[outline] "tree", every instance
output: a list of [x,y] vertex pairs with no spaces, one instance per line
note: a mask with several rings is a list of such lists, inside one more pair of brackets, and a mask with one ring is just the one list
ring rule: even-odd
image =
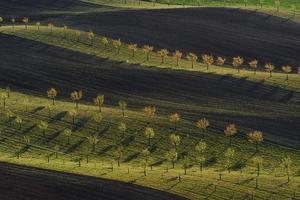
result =
[[177,146],[180,144],[181,140],[180,136],[173,133],[173,134],[170,135],[169,139],[175,150],[177,150]]
[[153,46],[145,45],[144,44],[143,51],[144,52],[146,56],[146,60],[149,61],[150,59],[150,54],[154,49],[154,47]]
[[233,67],[236,67],[238,70],[238,74],[240,71],[240,66],[243,64],[244,60],[242,57],[238,56],[239,57],[234,57],[232,63]]
[[254,70],[254,74],[256,74],[256,72],[258,64],[258,60],[254,59],[256,60],[252,60],[252,61],[248,63],[250,67]]
[[52,23],[48,23],[48,27],[50,31],[51,35],[53,32],[54,25]]
[[280,6],[280,2],[281,4],[280,0],[275,0],[275,5],[277,9],[277,12],[279,12]]
[[98,96],[94,99],[94,103],[97,107],[98,105],[99,111],[101,114],[103,103],[104,105],[104,99],[105,101],[104,95],[96,95]]
[[225,63],[226,59],[221,57],[217,57],[216,64],[219,66],[223,66]]
[[187,156],[186,156],[183,158],[182,167],[184,170],[184,175],[187,175],[187,169],[189,168],[190,164],[190,162]]
[[158,55],[159,54],[161,58],[161,62],[162,64],[165,63],[165,60],[169,53],[170,52],[166,49],[160,49],[162,50],[158,51]]
[[149,150],[148,149],[147,147],[146,149],[144,149],[141,153],[141,154],[143,158],[143,164],[142,162],[144,171],[144,176],[146,176],[146,169],[148,165],[149,161],[149,158],[151,154]]
[[5,90],[8,98],[10,98],[10,91],[11,93],[10,87],[6,87],[6,90]]
[[87,37],[90,42],[90,46],[93,46],[95,36],[93,32],[93,31],[90,30],[87,34]]
[[188,53],[187,57],[187,61],[188,59],[191,63],[192,68],[194,68],[194,64],[197,62],[198,58],[198,56],[196,54],[192,53]]
[[174,130],[178,129],[177,128],[177,125],[180,119],[180,115],[178,113],[173,113],[175,114],[171,114],[169,117],[169,121],[174,124]]
[[151,144],[151,139],[154,138],[155,134],[155,131],[152,129],[154,128],[146,127],[145,132],[145,136],[147,137],[148,141],[148,146],[152,145]]
[[68,28],[65,24],[63,27],[63,30],[64,38],[66,38]]
[[195,146],[196,156],[196,161],[199,163],[201,175],[202,177],[203,165],[206,159],[205,155],[206,147],[207,149],[207,144],[203,141],[202,140]]
[[24,17],[22,20],[22,21],[25,25],[25,29],[27,30],[29,21],[29,18],[28,17]]
[[[149,120],[149,121],[155,117],[156,111],[156,107],[154,106],[146,106],[143,110],[143,111],[145,115]],[[149,125],[149,122],[148,123]]]
[[291,66],[287,65],[286,66],[282,66],[282,69],[285,74],[286,72],[286,80],[290,79],[289,78],[289,73],[293,72],[292,71],[292,70]]
[[99,131],[100,125],[100,124],[103,120],[103,117],[101,113],[98,113],[93,116],[93,120],[96,122],[97,126],[97,131]]
[[[11,19],[13,32],[15,31],[15,22],[16,22],[15,18],[13,18]],[[1,22],[1,18],[0,20]],[[1,26],[1,25],[0,24],[0,26]]]
[[269,63],[268,62],[265,66],[266,73],[267,71],[269,74],[270,79],[272,77],[272,73],[274,69],[275,68],[273,64]]
[[43,133],[43,137],[45,137],[46,130],[48,129],[48,123],[44,121],[40,121],[38,125],[37,126],[42,132]]
[[121,100],[120,100],[118,104],[119,104],[119,108],[120,108],[122,112],[122,116],[125,117],[125,111],[127,107],[127,103],[125,101]]
[[82,99],[83,95],[82,91],[80,90],[78,91],[73,91],[70,95],[71,100],[74,102],[75,102],[76,107],[78,110],[78,105],[80,100]]
[[213,56],[207,55],[209,54],[206,54],[202,55],[202,60],[203,62],[206,66],[207,70],[209,70],[209,66],[213,64],[214,63],[214,59]]
[[29,99],[25,97],[25,98],[22,99],[22,103],[25,105],[25,109],[26,113],[28,110]]
[[138,44],[129,44],[128,47],[129,51],[132,53],[132,57],[135,57],[135,52],[138,50],[137,45]]
[[106,37],[102,37],[101,39],[101,43],[104,45],[104,49],[106,49],[108,44],[109,44],[109,42],[107,38]]
[[74,126],[75,122],[75,119],[78,114],[78,112],[74,109],[68,111],[68,115],[72,118],[72,123]]
[[263,162],[263,157],[259,156],[257,156],[253,158],[252,161],[256,167],[257,169],[257,176],[259,177],[260,176],[260,172]]
[[255,144],[256,148],[256,153],[258,150],[258,144],[262,142],[263,140],[263,133],[260,131],[255,130],[255,131],[248,133],[248,141]]
[[176,50],[173,54],[173,56],[176,62],[176,66],[179,66],[179,62],[181,59],[183,54],[178,50]]
[[70,143],[70,138],[72,134],[72,130],[68,128],[64,130],[64,135],[67,136],[67,145],[71,144]]
[[75,33],[76,41],[79,42],[80,41],[81,31],[80,30],[76,30]]
[[290,175],[291,167],[293,162],[291,158],[288,156],[281,159],[281,165],[284,169],[288,179],[288,182],[290,182]]
[[11,122],[14,115],[12,111],[8,109],[6,109],[4,113],[5,116],[8,121],[10,126],[11,126]]
[[58,153],[60,149],[60,145],[56,144],[54,147],[55,154],[55,158],[58,158]]
[[1,24],[4,22],[4,18],[0,16],[0,26],[1,28]]
[[203,118],[201,119],[196,122],[196,126],[203,132],[207,129],[209,125],[209,121],[205,118]]
[[120,39],[116,40],[112,40],[112,45],[113,43],[114,48],[116,48],[117,52],[118,55],[120,53],[120,49],[122,45],[122,43]]
[[166,160],[172,163],[172,167],[174,170],[175,165],[175,161],[176,162],[178,158],[178,154],[175,149],[171,149],[170,151],[166,153]]
[[8,97],[7,93],[3,91],[1,91],[0,94],[0,99],[2,99],[3,104],[3,108],[6,109],[6,105]]
[[48,104],[45,106],[45,111],[47,111],[48,117],[51,118],[51,113],[52,105]]
[[83,154],[86,158],[86,163],[89,163],[89,156],[91,153],[91,149],[87,146],[85,146],[82,150]]
[[114,153],[114,157],[117,162],[118,166],[119,168],[120,166],[120,164],[123,156],[124,148],[122,145],[119,145]]
[[51,89],[47,90],[47,94],[48,98],[52,99],[52,105],[55,105],[55,97],[57,96],[57,92],[55,88],[49,88]]
[[230,173],[230,169],[232,165],[233,160],[235,156],[235,150],[231,148],[229,148],[225,151],[224,155],[226,160],[225,161],[225,166],[228,171],[228,173]]
[[19,129],[21,129],[23,121],[21,117],[17,116],[16,116],[14,120],[17,125],[19,125]]
[[235,125],[236,124],[230,124],[225,128],[224,132],[227,137],[229,137],[230,141],[229,143],[231,146],[232,141],[232,137],[237,134],[237,129]]
[[126,137],[125,136],[126,130],[127,130],[127,126],[124,122],[120,122],[118,126],[119,131],[122,133],[122,138]]
[[260,5],[261,9],[263,8],[264,0],[259,0]]
[[41,23],[40,22],[36,22],[36,26],[38,31],[40,30],[40,27]]
[[23,140],[26,145],[30,145],[31,141],[31,140],[30,136],[23,136]]
[[92,146],[92,151],[94,152],[95,151],[95,147],[99,142],[100,141],[97,135],[92,135],[87,137],[88,141]]

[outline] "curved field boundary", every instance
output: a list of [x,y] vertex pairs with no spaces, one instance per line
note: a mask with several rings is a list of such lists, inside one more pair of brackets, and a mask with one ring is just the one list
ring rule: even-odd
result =
[[[286,74],[273,72],[272,75],[268,72],[256,71],[250,70],[246,60],[244,63],[239,69],[239,71],[227,65],[223,66],[219,66],[211,65],[207,66],[202,63],[200,54],[197,61],[191,66],[191,61],[186,60],[185,55],[180,59],[180,63],[177,67],[174,57],[171,56],[172,52],[167,53],[170,54],[164,58],[162,63],[162,57],[154,51],[150,52],[149,62],[146,58],[146,55],[141,48],[137,48],[134,57],[131,50],[128,49],[128,44],[124,43],[119,39],[121,45],[118,51],[118,47],[113,45],[113,40],[108,38],[108,44],[104,45],[102,42],[103,36],[97,36],[91,32],[87,32],[76,30],[66,29],[64,33],[64,28],[54,27],[52,29],[53,33],[51,33],[49,27],[40,26],[38,31],[36,26],[28,26],[28,30],[24,30],[23,26],[14,26],[14,33],[12,30],[12,26],[6,26],[1,28],[6,34],[18,36],[52,45],[70,49],[84,53],[90,54],[104,58],[108,58],[115,61],[124,61],[129,64],[134,64],[143,66],[164,68],[178,70],[195,71],[213,73],[218,75],[233,76],[231,77],[244,78],[253,81],[277,86],[299,92],[300,90],[300,79],[298,74]],[[93,35],[92,40],[89,38],[88,33]],[[77,33],[80,33],[79,37],[76,36]]]

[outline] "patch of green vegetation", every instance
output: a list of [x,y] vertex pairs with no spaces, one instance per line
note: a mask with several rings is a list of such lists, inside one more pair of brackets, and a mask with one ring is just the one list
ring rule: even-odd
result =
[[148,1],[136,0],[80,0],[84,2],[96,4],[109,6],[122,8],[145,9],[157,9],[172,8],[176,8],[183,7],[180,5],[172,4],[162,3],[154,1],[150,2]]
[[[300,92],[300,83],[299,74],[284,73],[280,72],[281,67],[277,68],[277,71],[270,73],[269,72],[253,70],[247,63],[251,61],[244,61],[243,65],[236,65],[236,67],[228,66],[224,65],[218,66],[209,63],[199,56],[194,55],[196,60],[194,62],[191,56],[186,59],[184,54],[181,55],[178,65],[176,59],[172,52],[160,52],[156,52],[151,48],[147,50],[146,46],[142,47],[134,46],[122,43],[122,41],[118,39],[112,39],[96,35],[92,32],[85,32],[77,30],[72,30],[65,27],[55,27],[52,23],[48,27],[39,25],[34,26],[30,25],[24,27],[20,25],[16,26],[5,26],[1,27],[2,33],[9,34],[52,45],[69,49],[87,54],[98,56],[104,58],[108,58],[115,61],[124,61],[128,63],[148,67],[156,67],[175,70],[182,70],[198,72],[211,73],[240,78],[244,78],[248,80],[281,87],[290,90]],[[149,54],[149,60],[147,57]]]
[[[167,4],[175,4],[184,5],[205,6],[227,6],[231,7],[232,6],[237,7],[235,6],[251,7],[255,7],[259,8],[264,7],[273,8],[277,9],[277,7],[282,8],[293,10],[298,10],[300,7],[300,2],[296,0],[286,0],[282,1],[272,0],[155,0],[157,2]],[[148,0],[152,3],[153,0]]]
[[[119,107],[107,107],[105,100],[102,106],[102,96],[97,97],[97,105],[80,104],[80,95],[73,93],[72,98],[73,103],[56,100],[58,93],[53,89],[47,91],[48,98],[30,96],[6,90],[0,90],[1,97],[0,138],[0,159],[7,162],[87,175],[119,180],[155,188],[185,196],[191,199],[199,199],[207,197],[211,199],[230,199],[234,198],[239,199],[252,197],[266,199],[289,199],[294,195],[299,196],[300,179],[298,175],[300,160],[300,155],[298,151],[266,143],[259,143],[257,151],[254,143],[249,142],[244,133],[237,135],[234,126],[228,126],[225,131],[226,135],[215,132],[209,127],[214,126],[213,122],[208,123],[204,119],[196,124],[177,115],[165,115],[158,114],[159,108],[147,107],[141,111],[128,109],[124,102],[120,102]],[[283,162],[282,158],[291,158],[292,163]],[[290,176],[290,181],[287,181],[287,171]],[[202,176],[199,166],[202,162]],[[288,164],[288,168],[283,167],[283,163]],[[75,104],[78,100],[78,109]],[[260,167],[258,176],[258,163]],[[174,161],[174,170],[172,166]]]

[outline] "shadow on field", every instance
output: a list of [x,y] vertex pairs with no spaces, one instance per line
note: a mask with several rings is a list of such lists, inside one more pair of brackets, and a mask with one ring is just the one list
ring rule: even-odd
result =
[[[69,99],[69,94],[75,89],[83,89],[84,101],[91,101],[98,94],[105,94],[105,103],[116,106],[119,98],[126,99],[129,107],[140,109],[146,105],[157,105],[160,114],[169,114],[176,111],[182,114],[183,118],[193,121],[197,120],[201,117],[207,117],[213,124],[213,129],[222,131],[227,124],[234,121],[242,133],[255,129],[262,130],[265,134],[266,140],[298,148],[300,147],[299,132],[295,131],[300,129],[300,94],[276,87],[229,76],[221,76],[213,74],[152,68],[146,68],[135,65],[129,65],[125,63],[117,64],[113,61],[100,59],[93,56],[77,53],[73,56],[74,52],[69,50],[50,46],[24,39],[0,34],[0,40],[2,44],[0,48],[1,71],[0,78],[0,85],[4,87],[9,86],[14,90],[45,95],[45,91],[51,87],[57,88],[61,98]],[[62,118],[64,114],[55,117]],[[85,124],[84,120],[81,124]]]
[[71,200],[135,200],[139,199],[150,200],[155,200],[159,199],[164,200],[180,200],[186,199],[166,192],[159,191],[154,189],[146,188],[129,183],[125,183],[93,177],[76,175],[67,173],[62,173],[54,171],[27,167],[4,163],[0,163],[0,200],[14,200],[18,199],[27,200]]

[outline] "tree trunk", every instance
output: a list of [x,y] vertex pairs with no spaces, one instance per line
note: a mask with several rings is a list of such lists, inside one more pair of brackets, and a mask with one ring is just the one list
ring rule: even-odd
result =
[[55,100],[56,99],[52,98],[52,105],[55,105]]

